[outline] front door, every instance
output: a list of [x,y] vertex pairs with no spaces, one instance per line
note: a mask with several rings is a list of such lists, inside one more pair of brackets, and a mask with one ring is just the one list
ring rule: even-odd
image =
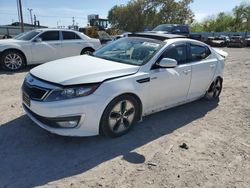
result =
[[61,41],[59,36],[59,31],[47,31],[38,36],[39,39],[40,37],[42,41],[39,42],[39,41],[34,40],[32,43],[31,52],[32,50],[32,59],[34,63],[43,63],[61,58],[62,58],[61,51]]
[[151,106],[152,111],[156,110],[157,111],[184,101],[186,100],[190,84],[191,78],[191,65],[187,64],[187,48],[186,44],[179,44],[177,45],[173,45],[169,48],[166,51],[160,58],[158,61],[163,58],[171,58],[176,60],[179,64],[174,68],[161,68],[156,66],[151,69],[150,73],[150,91],[149,91]]

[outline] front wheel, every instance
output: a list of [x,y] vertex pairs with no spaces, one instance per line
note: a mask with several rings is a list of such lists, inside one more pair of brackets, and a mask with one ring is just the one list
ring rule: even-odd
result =
[[211,100],[219,98],[220,94],[222,90],[222,80],[221,78],[217,78],[210,86],[208,91],[207,92],[205,96],[206,99]]
[[132,96],[128,95],[123,95],[121,96],[116,98],[112,100],[106,108],[102,116],[100,125],[101,129],[105,136],[112,137],[117,137],[125,134],[132,128],[133,124],[137,121],[139,116],[138,103],[136,99]]
[[19,52],[14,50],[8,50],[3,53],[1,59],[1,64],[2,68],[8,71],[18,71],[22,69],[25,65],[25,59],[23,55]]

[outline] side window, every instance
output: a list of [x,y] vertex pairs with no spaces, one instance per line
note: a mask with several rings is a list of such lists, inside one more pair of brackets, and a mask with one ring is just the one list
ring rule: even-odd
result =
[[49,31],[45,32],[38,37],[42,38],[42,41],[48,41],[59,40],[59,32],[57,31]]
[[208,57],[211,53],[211,51],[205,46],[203,46],[191,44],[190,46],[191,60],[192,61],[199,61]]
[[81,39],[78,35],[73,32],[68,31],[64,31],[62,32],[63,36],[63,39],[66,40],[74,40]]
[[187,55],[186,45],[177,45],[179,46],[175,46],[170,49],[167,50],[164,55],[164,58],[168,58],[175,59],[178,63],[179,64],[184,64],[186,63]]

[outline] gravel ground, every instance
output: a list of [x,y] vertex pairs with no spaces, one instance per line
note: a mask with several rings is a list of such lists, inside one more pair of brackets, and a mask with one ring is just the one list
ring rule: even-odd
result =
[[[85,138],[72,138],[53,135],[43,130],[33,123],[22,111],[20,97],[20,87],[23,79],[28,70],[18,73],[10,74],[0,71],[0,179],[0,187],[32,187],[36,186],[47,187],[139,187],[191,187],[249,187],[250,183],[250,48],[241,49],[225,48],[229,55],[226,63],[224,81],[224,87],[219,101],[210,102],[201,100],[184,105],[145,117],[143,123],[138,123],[130,133],[122,137],[114,139],[105,138],[100,136]],[[187,145],[187,149],[179,147],[184,143]]]

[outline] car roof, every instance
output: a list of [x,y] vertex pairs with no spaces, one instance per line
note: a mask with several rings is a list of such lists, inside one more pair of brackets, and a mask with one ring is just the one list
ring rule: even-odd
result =
[[40,28],[35,30],[40,31],[65,31],[78,32],[78,31],[73,30],[69,29],[65,29],[51,28]]
[[186,38],[185,36],[181,35],[170,34],[158,33],[140,32],[142,33],[136,33],[128,34],[128,37],[138,37],[147,38],[154,39],[162,41],[164,41],[168,39],[181,38]]
[[159,24],[161,25],[157,25],[160,26],[164,25],[167,26],[183,26],[188,27],[188,25],[184,24]]

